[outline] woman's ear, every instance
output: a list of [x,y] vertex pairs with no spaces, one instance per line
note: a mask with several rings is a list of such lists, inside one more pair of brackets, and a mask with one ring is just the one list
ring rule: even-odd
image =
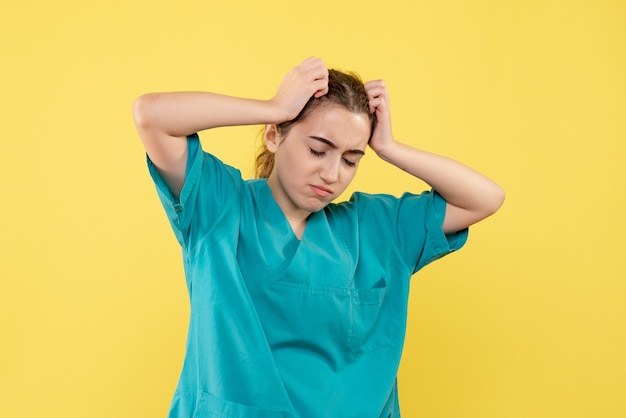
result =
[[267,148],[270,152],[275,153],[278,147],[280,140],[280,136],[277,131],[277,128],[275,124],[266,124],[264,132],[264,142]]

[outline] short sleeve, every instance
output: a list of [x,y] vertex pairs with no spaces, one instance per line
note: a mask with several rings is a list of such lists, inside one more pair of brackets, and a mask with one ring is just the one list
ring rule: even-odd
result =
[[241,189],[242,179],[239,171],[224,164],[213,155],[203,152],[199,138],[196,133],[187,137],[188,153],[185,181],[179,198],[175,197],[169,189],[165,181],[149,158],[147,160],[149,172],[157,190],[157,193],[178,241],[184,247],[190,244],[191,235],[201,235],[210,234],[211,230],[234,202]]
[[374,252],[385,255],[390,250],[403,261],[408,271],[415,273],[429,263],[443,256],[459,249],[465,244],[468,234],[468,229],[452,234],[445,234],[442,228],[443,220],[445,216],[446,202],[436,191],[432,190],[417,194],[406,193],[399,197],[381,194],[371,195],[360,193],[355,193],[351,200],[359,209],[359,219],[361,235],[371,243]]
[[[407,255],[414,265],[413,274],[431,262],[460,249],[466,243],[468,236],[468,228],[447,235],[443,231],[442,226],[445,215],[447,203],[443,197],[436,191],[432,190],[417,196],[409,195],[407,204],[403,206],[399,213],[399,226],[398,231],[399,241],[406,243],[406,248],[411,252]],[[424,243],[414,242],[411,236],[411,225],[415,225],[416,212],[421,212],[423,215]],[[419,255],[416,259],[411,260],[415,253]]]

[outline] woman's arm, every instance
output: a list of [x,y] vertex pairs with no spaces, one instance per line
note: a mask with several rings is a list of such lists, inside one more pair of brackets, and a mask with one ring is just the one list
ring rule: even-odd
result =
[[277,123],[292,119],[298,114],[312,95],[319,97],[327,93],[328,85],[328,72],[323,62],[316,58],[309,58],[288,73],[281,83],[275,96],[269,100],[259,100],[240,98],[205,92],[152,93],[141,96],[133,103],[133,114],[136,127],[148,155],[163,177],[174,195],[179,196],[185,179],[187,156],[187,147],[186,136],[202,130],[223,126]]
[[378,123],[370,143],[371,148],[384,160],[421,179],[435,189],[447,202],[446,214],[442,227],[444,232],[449,233],[461,230],[495,213],[503,203],[505,195],[503,189],[490,179],[470,168],[452,159],[416,149],[396,141],[392,135],[390,118],[388,93],[385,84],[382,80],[377,80],[366,83],[366,89],[369,99],[370,111],[376,112]]

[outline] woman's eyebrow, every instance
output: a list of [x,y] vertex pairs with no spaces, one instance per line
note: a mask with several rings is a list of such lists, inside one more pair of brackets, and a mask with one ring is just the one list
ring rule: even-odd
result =
[[[309,136],[309,138],[319,141],[329,146],[334,149],[337,149],[337,146],[331,141],[325,138],[316,136]],[[363,155],[365,154],[364,151],[358,149],[355,149],[351,150],[346,151],[349,153]]]

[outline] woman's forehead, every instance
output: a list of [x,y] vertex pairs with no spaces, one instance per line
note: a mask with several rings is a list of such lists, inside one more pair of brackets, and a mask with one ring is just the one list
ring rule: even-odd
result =
[[325,105],[313,111],[303,120],[296,124],[293,128],[298,130],[300,134],[314,139],[319,138],[331,143],[334,147],[344,149],[357,149],[364,150],[370,137],[371,129],[370,121],[368,115],[361,113],[356,113],[338,105]]

